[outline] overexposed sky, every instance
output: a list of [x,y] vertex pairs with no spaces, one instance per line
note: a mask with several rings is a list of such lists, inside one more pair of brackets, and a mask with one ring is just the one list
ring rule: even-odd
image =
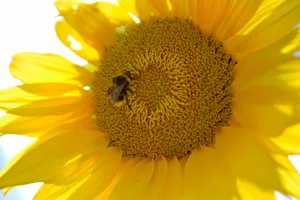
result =
[[[61,44],[56,37],[54,30],[55,17],[58,14],[53,4],[55,0],[3,0],[0,5],[0,27],[1,25],[0,34],[0,90],[21,83],[9,75],[8,67],[12,55],[18,52],[26,51],[45,52],[57,53],[76,63],[82,64],[84,61],[76,56],[68,49]],[[11,158],[19,151],[33,140],[29,138],[12,136],[0,137],[0,169],[4,163],[3,162],[3,153],[5,154],[6,160]],[[41,184],[36,184],[30,186],[20,187],[16,190],[11,191],[5,198],[0,193],[0,200],[31,200],[35,192]],[[18,192],[23,197],[17,197],[12,194]],[[299,159],[293,159],[298,161],[297,167],[300,169]]]

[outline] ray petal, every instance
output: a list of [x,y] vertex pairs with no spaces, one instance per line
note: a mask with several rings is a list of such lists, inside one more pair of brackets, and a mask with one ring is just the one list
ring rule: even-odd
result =
[[162,195],[163,190],[166,183],[167,172],[167,168],[168,164],[165,158],[163,157],[155,159],[155,165],[153,174],[150,181],[148,185],[144,190],[144,191],[141,195],[141,199],[150,200],[155,200],[159,199]]
[[97,144],[97,141],[101,141],[105,140],[104,136],[97,130],[91,129],[90,125],[72,123],[70,124],[66,124],[51,130],[51,133],[44,135],[40,137],[28,147],[11,160],[0,173],[0,188],[2,188],[30,183],[46,181],[52,173],[61,168],[71,159],[85,152],[96,148]]
[[298,124],[291,126],[284,130],[282,134],[281,134],[277,137],[270,138],[264,139],[264,141],[269,148],[273,151],[275,152],[282,153],[289,155],[299,155],[300,153],[300,136],[299,132],[300,128],[300,124],[298,122]]
[[131,22],[133,21],[129,14],[124,9],[119,6],[106,2],[98,2],[90,4],[86,4],[81,2],[73,3],[75,2],[67,2],[63,0],[57,0],[56,5],[59,11],[61,16],[65,19],[69,26],[73,29],[80,35],[84,42],[96,49],[100,54],[104,49],[106,44],[110,43],[116,39],[116,28],[126,22]]
[[213,33],[215,36],[215,32],[219,29],[219,26],[223,23],[224,19],[228,18],[229,15],[232,9],[234,4],[234,0],[219,1],[201,0],[191,0],[187,2],[189,3],[188,4],[193,23],[201,29],[201,31],[208,35],[212,35]]
[[240,102],[241,103],[234,103],[232,110],[233,109],[234,114],[241,125],[247,129],[254,130],[254,132],[258,134],[262,134],[265,136],[270,136],[274,137],[280,135],[286,128],[299,122],[299,117],[298,112],[299,108],[291,105],[261,105],[244,103]]
[[102,158],[99,159],[96,167],[83,183],[72,193],[68,199],[93,199],[103,192],[110,184],[113,180],[117,173],[121,163],[122,153],[119,148],[107,148],[102,154]]
[[65,19],[60,19],[62,20],[57,21],[55,25],[55,28],[56,34],[58,38],[62,43],[76,54],[85,60],[91,63],[98,64],[100,59],[100,56],[98,51],[94,48],[85,42],[78,32],[77,32],[69,25]]
[[245,180],[241,179],[237,179],[237,184],[239,195],[244,200],[254,200],[261,199],[270,200],[274,200],[276,199],[275,194],[273,190],[267,190],[263,189],[256,185]]
[[278,191],[282,192],[282,193],[287,195],[291,195],[298,199],[300,198],[299,190],[300,186],[300,176],[298,172],[288,170],[280,169],[279,168],[278,172],[280,175],[281,181],[283,186],[281,187],[283,188],[279,188]]
[[55,199],[60,200],[67,199],[69,195],[68,192],[72,192],[71,190],[76,188],[74,186],[72,189],[67,186],[59,186],[52,184],[44,184],[35,195],[33,199],[34,200],[51,200]]
[[153,12],[146,0],[118,0],[118,3],[125,9],[129,12],[130,12],[136,16],[141,20],[149,20],[151,16],[151,12]]
[[300,4],[299,0],[288,0],[284,1],[277,1],[272,5],[264,7],[264,9],[261,9],[246,27],[245,30],[241,31],[240,33],[224,42],[225,47],[231,52],[235,54],[243,54],[247,53],[252,52],[265,47],[279,40],[295,30],[295,28],[299,22]]
[[88,102],[91,97],[91,96],[87,97],[73,96],[69,96],[67,97],[59,97],[51,99],[46,99],[38,100],[27,103],[17,101],[7,102],[1,103],[0,108],[1,109],[5,110],[5,112],[16,115],[25,116],[34,116],[55,115],[61,115],[70,112],[78,107],[79,107],[84,103]]
[[[233,36],[244,27],[246,23],[250,20],[259,8],[261,4],[262,0],[241,0],[239,1],[233,1],[234,3],[230,1],[226,1],[226,3],[232,6],[225,7],[225,9],[230,9],[230,11],[225,11],[226,17],[224,15],[219,17],[221,17],[223,21],[218,28],[216,28],[215,36],[221,41],[223,41]],[[217,13],[217,11],[214,12]]]
[[61,169],[54,172],[51,175],[48,179],[43,182],[58,185],[67,185],[71,187],[71,186],[76,184],[80,182],[86,178],[94,171],[97,166],[98,163],[103,160],[103,159],[106,155],[104,154],[106,149],[107,143],[108,142],[104,140],[99,142],[99,148],[95,151],[85,153],[78,156],[73,159],[66,164]]
[[172,10],[174,15],[179,18],[183,20],[188,19],[190,15],[189,14],[188,4],[188,0],[170,0],[170,2],[172,6]]
[[235,196],[236,192],[235,178],[231,173],[228,163],[224,162],[223,156],[217,149],[213,149],[204,147],[203,149],[194,150],[190,156],[185,167],[184,176],[184,199],[191,200],[196,200],[200,197],[207,200],[222,199],[227,200],[231,199]]
[[23,52],[25,53],[20,53],[13,56],[11,65],[10,66],[10,71],[13,76],[18,79],[25,83],[55,82],[61,82],[84,85],[89,85],[93,79],[93,74],[84,68],[79,66],[72,63],[60,56],[53,54],[44,54],[28,52]]
[[192,19],[195,25],[199,27],[201,31],[208,35],[212,34],[213,29],[217,29],[226,17],[228,17],[233,5],[234,1],[230,0],[224,1],[213,1],[205,0],[201,1],[197,0],[199,1],[189,1]]
[[161,198],[164,199],[181,200],[183,195],[183,171],[181,167],[181,165],[178,159],[174,156],[175,157],[171,157],[168,161],[168,166],[167,170],[165,188],[164,186],[163,194]]
[[296,62],[297,58],[294,55],[296,51],[300,49],[300,30],[295,29],[295,30],[280,40],[265,48],[247,55],[239,57],[238,55],[234,55],[240,60],[236,66],[236,78],[233,84],[238,88],[242,87],[250,81],[254,80],[265,73],[269,70],[281,65],[286,65],[292,62]]
[[[96,165],[99,160],[103,160],[104,155],[99,155],[103,153],[103,148],[101,152],[97,151],[86,154],[76,159],[72,159],[72,161],[68,163],[60,170],[55,172],[46,180],[44,185],[40,189],[36,195],[35,194],[34,200],[43,200],[60,199],[64,200],[69,198],[73,193],[75,193],[78,188],[82,186],[87,179],[95,169]],[[104,143],[102,147],[107,147]]]
[[37,137],[47,133],[51,129],[62,124],[80,120],[88,119],[92,116],[94,111],[92,106],[86,105],[76,108],[70,112],[62,115],[57,115],[35,116],[32,117],[28,116],[20,116],[11,114],[7,114],[0,118],[0,134],[15,134],[29,136]]
[[[275,159],[271,155],[268,148],[261,143],[260,141],[252,132],[245,129],[239,128],[224,127],[221,132],[218,139],[220,141],[216,143],[216,148],[223,152],[224,157],[226,160],[235,176],[243,180],[245,180],[258,186],[263,190],[276,190],[281,192],[285,194],[289,194],[294,195],[295,192],[291,191],[295,189],[297,185],[299,189],[299,175],[294,170],[282,168],[284,167]],[[282,174],[288,178],[286,182]]]
[[147,0],[148,4],[150,5],[153,10],[155,15],[157,16],[168,17],[172,17],[174,16],[172,12],[172,7],[169,1],[170,0]]
[[252,104],[268,105],[277,104],[299,104],[300,102],[300,90],[296,90],[286,85],[280,81],[275,79],[275,83],[279,84],[277,86],[267,85],[255,85],[249,86],[245,89],[241,91],[238,92],[235,97],[236,101],[241,102]]
[[[52,110],[58,106],[47,107],[45,104],[47,109],[42,112],[38,110],[33,109],[29,112],[25,112],[22,110],[22,106],[9,109],[7,114],[0,118],[0,134],[17,134],[29,136],[39,136],[46,133],[46,132],[54,127],[58,126],[65,123],[69,123],[80,120],[91,119],[94,113],[94,103],[92,98],[85,98],[76,106],[72,109],[68,111],[65,108],[66,113],[62,113],[62,110]],[[55,114],[56,115],[43,115],[43,112]],[[9,113],[9,110],[16,112],[15,114]]]
[[126,199],[130,199],[135,200],[139,199],[141,194],[149,183],[154,169],[154,160],[149,158],[150,159],[144,159],[139,162],[123,174],[119,181],[112,192],[109,198],[109,199],[113,200]]
[[94,199],[97,200],[109,200],[109,198],[116,185],[117,185],[125,173],[141,161],[138,159],[122,158],[120,167],[116,175],[113,179],[109,186],[100,194]]
[[0,97],[1,101],[6,96],[14,96],[11,98],[16,98],[24,95],[21,94],[23,94],[29,96],[30,94],[35,97],[51,97],[60,95],[81,88],[77,86],[77,85],[65,83],[47,82],[43,82],[39,83],[26,84],[18,86],[17,86],[7,89],[0,91],[0,95],[4,95]]

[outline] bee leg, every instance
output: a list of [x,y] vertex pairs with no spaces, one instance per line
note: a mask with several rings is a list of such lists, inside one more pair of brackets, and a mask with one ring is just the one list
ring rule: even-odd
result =
[[109,88],[107,92],[108,96],[111,92],[112,88]]
[[128,98],[126,93],[125,95],[126,103],[128,106],[130,110],[132,110],[131,106],[129,104]]
[[127,88],[127,90],[128,92],[133,93],[133,91],[129,88]]

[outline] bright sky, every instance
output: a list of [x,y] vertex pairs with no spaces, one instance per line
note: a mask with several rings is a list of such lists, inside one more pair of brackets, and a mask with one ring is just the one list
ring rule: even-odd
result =
[[[47,52],[57,53],[78,64],[85,62],[76,56],[59,42],[56,37],[54,30],[54,23],[57,12],[53,4],[53,0],[41,1],[43,0],[10,0],[8,1],[2,1],[0,9],[0,23],[1,27],[0,36],[0,67],[0,89],[3,89],[21,83],[9,76],[8,67],[12,55],[18,52],[24,51]],[[0,137],[0,168],[3,167],[4,161],[11,158],[24,147],[32,141],[32,139],[23,137],[11,136]],[[33,184],[35,185],[24,186],[12,191],[4,198],[0,193],[0,200],[31,200],[34,194],[37,190],[40,184]],[[295,164],[297,163],[298,170],[300,170],[300,159],[296,159],[292,158]],[[22,198],[13,195],[17,192],[21,193]],[[4,156],[1,152],[5,154],[5,159]]]

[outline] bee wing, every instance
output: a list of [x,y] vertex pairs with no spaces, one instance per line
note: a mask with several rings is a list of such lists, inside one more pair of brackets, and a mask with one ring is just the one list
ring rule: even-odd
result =
[[118,100],[120,95],[125,85],[126,84],[121,84],[123,85],[116,86],[112,88],[109,95],[109,99],[113,102],[119,101]]

